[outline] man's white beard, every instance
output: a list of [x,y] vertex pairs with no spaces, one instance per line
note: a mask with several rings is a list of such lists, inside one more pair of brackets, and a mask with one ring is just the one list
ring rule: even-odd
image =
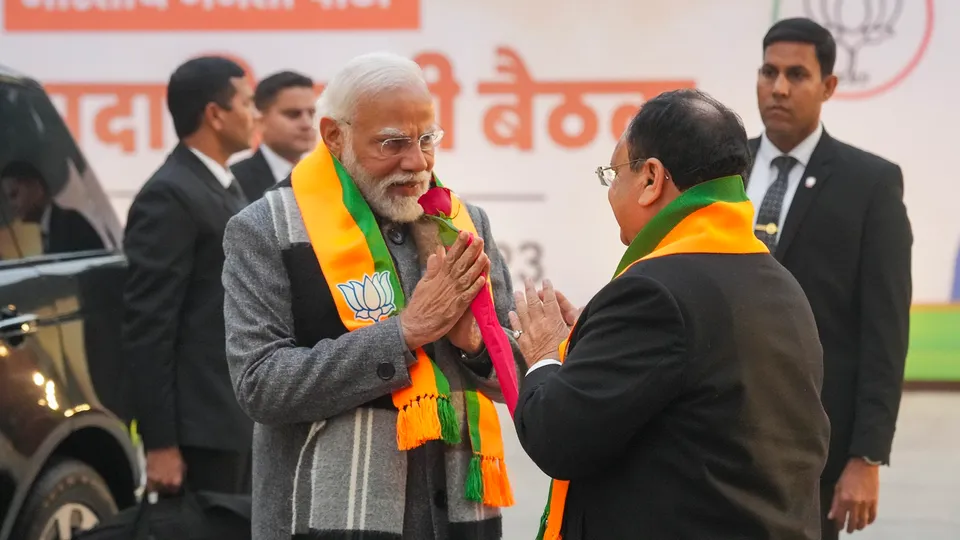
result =
[[[412,223],[422,216],[423,212],[418,200],[428,189],[432,175],[428,170],[415,173],[398,172],[383,178],[374,178],[358,161],[352,149],[352,141],[347,136],[341,158],[342,164],[351,176],[362,195],[375,214],[392,221],[399,223]],[[394,196],[389,193],[389,188],[395,185],[418,181],[417,194],[412,196]]]

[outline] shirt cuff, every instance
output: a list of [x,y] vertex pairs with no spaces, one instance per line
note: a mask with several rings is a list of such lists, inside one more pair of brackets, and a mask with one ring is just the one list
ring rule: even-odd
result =
[[527,370],[526,375],[528,375],[537,369],[544,366],[549,365],[563,365],[558,360],[552,359],[544,359],[537,362],[533,365]]

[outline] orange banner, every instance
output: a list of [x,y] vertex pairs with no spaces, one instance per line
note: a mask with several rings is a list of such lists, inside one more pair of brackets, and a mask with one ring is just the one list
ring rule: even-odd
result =
[[[562,101],[551,109],[543,126],[549,139],[559,147],[570,149],[582,148],[592,143],[605,131],[614,142],[621,136],[629,121],[644,101],[668,90],[695,87],[694,80],[538,80],[532,77],[520,55],[510,47],[498,47],[497,73],[502,76],[500,81],[478,81],[475,95],[486,97],[503,97],[505,101],[485,109],[480,122],[485,139],[494,147],[512,147],[528,153],[535,148],[534,102],[540,96],[562,96]],[[167,139],[166,88],[163,82],[50,82],[45,85],[79,144],[90,133],[103,145],[117,147],[123,154],[134,154],[147,150],[160,151],[172,144]],[[454,62],[442,52],[426,51],[415,56],[414,60],[422,67],[435,102],[438,122],[446,132],[440,148],[455,149],[460,118],[456,115],[458,98],[462,95],[464,86],[456,78]],[[589,103],[589,96],[621,96],[625,99],[610,110],[597,108]],[[228,53],[216,52],[234,60],[244,68],[251,82],[259,79],[244,59]],[[566,118],[578,118],[581,128],[571,131],[565,127]],[[319,95],[325,83],[317,82],[314,88]]]
[[357,30],[420,29],[420,0],[5,0],[4,5],[4,27],[9,32],[56,31],[158,31]]
[[[511,95],[515,98],[511,104],[498,104],[488,109],[483,119],[484,134],[489,141],[498,146],[513,147],[526,151],[533,149],[533,101],[535,97],[545,95],[563,95],[563,102],[548,115],[547,131],[553,141],[564,148],[581,148],[593,142],[599,131],[597,112],[583,101],[585,95],[633,95],[632,102],[619,105],[611,115],[610,132],[615,141],[619,138],[643,101],[669,90],[696,87],[693,80],[650,80],[541,81],[533,78],[518,53],[509,47],[499,47],[497,51],[498,61],[497,72],[509,80],[501,82],[480,82],[476,91],[481,95]],[[573,117],[581,121],[579,132],[569,133],[564,126],[565,119]]]

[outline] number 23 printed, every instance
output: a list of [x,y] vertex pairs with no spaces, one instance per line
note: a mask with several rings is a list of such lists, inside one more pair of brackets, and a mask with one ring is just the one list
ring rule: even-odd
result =
[[499,242],[498,246],[503,256],[505,262],[509,268],[513,279],[520,282],[527,278],[537,282],[544,278],[544,271],[542,259],[544,250],[541,244],[535,241],[523,241],[518,244],[505,243]]

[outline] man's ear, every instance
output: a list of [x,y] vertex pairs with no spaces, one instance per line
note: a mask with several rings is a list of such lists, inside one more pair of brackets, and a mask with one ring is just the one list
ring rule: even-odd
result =
[[206,123],[210,125],[215,131],[219,132],[224,126],[220,116],[221,107],[212,101],[205,106],[203,113],[203,119],[201,124]]
[[342,154],[345,141],[344,133],[337,121],[331,118],[324,117],[320,119],[319,130],[320,135],[325,145],[334,156],[340,159]]
[[832,96],[837,88],[838,82],[838,77],[832,74],[824,77],[824,88],[823,101],[825,102],[829,100]]
[[638,203],[643,206],[649,206],[654,204],[660,199],[664,189],[664,185],[667,180],[666,170],[662,163],[656,158],[650,158],[643,163],[639,172],[639,178],[640,182]]

